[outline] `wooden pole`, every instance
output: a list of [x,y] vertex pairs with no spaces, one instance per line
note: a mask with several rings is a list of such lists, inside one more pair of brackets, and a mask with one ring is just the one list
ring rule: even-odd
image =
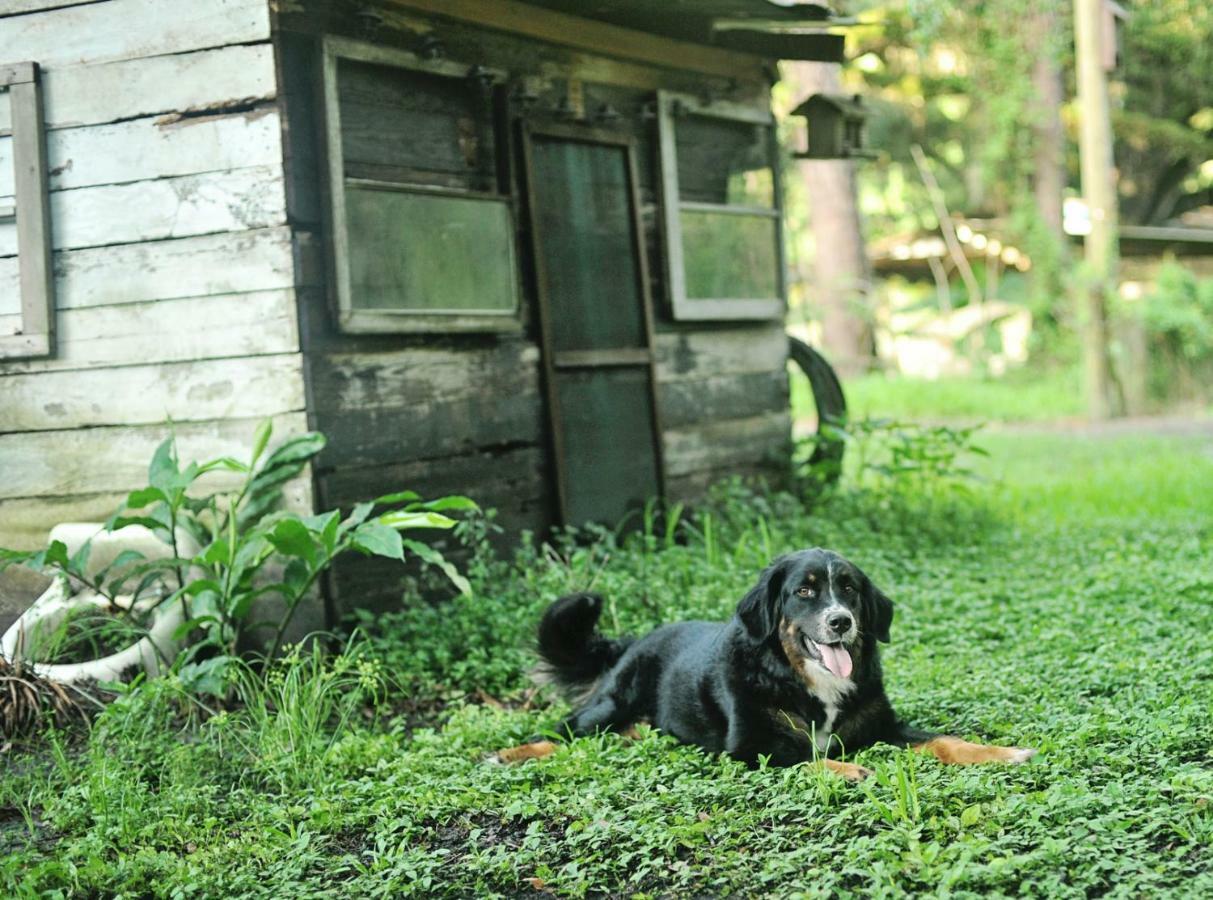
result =
[[1080,305],[1083,332],[1084,384],[1089,415],[1093,419],[1108,419],[1116,412],[1108,344],[1107,304],[1116,284],[1118,256],[1118,223],[1117,198],[1104,50],[1104,21],[1106,0],[1075,0],[1074,12],[1080,129],[1079,133],[1082,191],[1089,212],[1090,230],[1084,241],[1085,278],[1079,279]]

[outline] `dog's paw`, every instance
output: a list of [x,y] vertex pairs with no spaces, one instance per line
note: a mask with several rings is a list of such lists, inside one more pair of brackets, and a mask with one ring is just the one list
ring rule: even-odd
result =
[[490,764],[511,764],[545,757],[553,753],[557,748],[557,744],[551,741],[544,740],[518,745],[513,747],[501,749],[487,757],[484,762]]
[[828,769],[834,773],[850,782],[859,782],[874,774],[871,770],[856,764],[832,760],[827,760],[825,763]]

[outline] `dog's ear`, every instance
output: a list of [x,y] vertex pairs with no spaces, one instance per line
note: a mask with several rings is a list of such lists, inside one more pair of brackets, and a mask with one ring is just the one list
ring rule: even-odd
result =
[[754,586],[741,600],[736,611],[738,616],[752,637],[762,639],[773,633],[778,625],[777,617],[780,597],[789,567],[789,559],[785,556],[777,559],[765,569]]
[[864,593],[864,603],[865,625],[878,640],[885,643],[890,642],[890,628],[894,614],[893,602],[869,580],[865,576],[866,585]]

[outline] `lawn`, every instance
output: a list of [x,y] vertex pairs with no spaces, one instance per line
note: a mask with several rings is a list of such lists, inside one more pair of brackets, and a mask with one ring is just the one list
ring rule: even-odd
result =
[[[1043,896],[1213,896],[1213,442],[1198,439],[1114,438],[1090,440],[1020,433],[986,436],[979,481],[964,490],[844,490],[809,512],[788,496],[755,497],[735,487],[722,489],[709,512],[669,524],[652,523],[623,547],[608,534],[499,562],[482,555],[468,567],[477,593],[437,609],[420,605],[378,620],[374,634],[328,665],[299,653],[241,705],[214,717],[187,701],[170,679],[134,692],[105,711],[89,735],[53,734],[0,753],[0,892],[5,895],[246,896],[896,896],[914,892]],[[812,544],[835,547],[863,567],[898,605],[884,670],[893,702],[915,725],[1041,749],[1025,766],[956,768],[882,745],[857,755],[877,776],[854,786],[806,768],[749,770],[650,733],[633,743],[610,736],[577,741],[548,759],[512,767],[485,765],[484,756],[556,722],[562,707],[526,692],[527,645],[540,610],[557,593],[591,584],[608,594],[607,628],[632,631],[680,617],[725,617],[771,554]]]
[[[1017,369],[1000,378],[976,376],[956,376],[930,380],[882,372],[872,372],[846,380],[844,385],[849,410],[852,416],[933,421],[1009,422],[1030,421],[1051,421],[1081,417],[1086,411],[1082,396],[1080,372],[1074,366],[1042,370]],[[816,416],[806,379],[792,372],[792,405],[797,417]]]

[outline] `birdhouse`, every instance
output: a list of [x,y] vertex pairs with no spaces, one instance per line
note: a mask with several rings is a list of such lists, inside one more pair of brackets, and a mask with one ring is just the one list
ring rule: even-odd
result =
[[799,158],[822,159],[868,158],[875,155],[864,147],[864,135],[867,112],[859,95],[844,95],[819,93],[811,96],[794,110],[790,115],[806,119],[807,126],[807,152],[793,154]]

